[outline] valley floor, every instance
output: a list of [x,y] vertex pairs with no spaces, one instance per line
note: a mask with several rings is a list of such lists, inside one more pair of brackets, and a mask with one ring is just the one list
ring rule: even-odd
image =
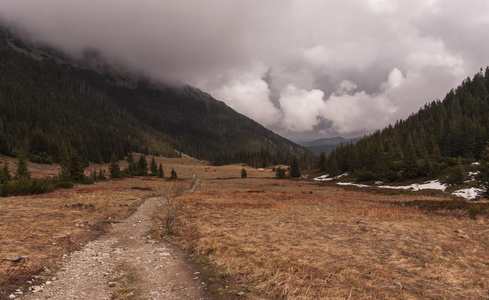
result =
[[[87,299],[86,294],[68,294],[77,285],[87,292],[92,288],[102,292],[88,297],[118,299],[353,299],[483,299],[489,298],[489,222],[486,215],[471,216],[467,212],[442,210],[429,211],[403,204],[415,201],[446,201],[450,198],[420,194],[379,194],[349,190],[312,181],[275,179],[272,169],[259,170],[247,167],[248,178],[240,178],[242,165],[216,167],[198,164],[195,160],[164,160],[164,165],[174,167],[179,175],[178,185],[187,190],[195,183],[191,169],[202,182],[193,193],[185,193],[175,198],[179,211],[173,236],[166,234],[164,210],[159,208],[163,201],[155,195],[166,195],[169,181],[152,178],[137,178],[97,184],[40,196],[1,198],[0,247],[0,257],[31,256],[24,268],[39,269],[41,275],[33,285],[42,286],[43,292],[31,293],[26,299],[76,299]],[[85,235],[95,232],[108,218],[117,222],[110,233],[90,242]],[[78,242],[85,246],[62,259],[57,254],[75,247]],[[14,266],[6,268],[9,261],[0,266],[1,274],[16,275]],[[186,263],[183,254],[197,263],[197,269]],[[63,242],[67,233],[71,233],[70,242]],[[89,283],[85,281],[92,276],[99,281]],[[58,267],[52,262],[62,260]],[[63,275],[73,271],[75,276]],[[212,292],[201,294],[205,290]]]

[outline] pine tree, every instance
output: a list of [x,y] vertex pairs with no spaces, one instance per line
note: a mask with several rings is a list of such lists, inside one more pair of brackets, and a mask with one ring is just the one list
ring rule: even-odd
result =
[[326,171],[327,165],[327,158],[325,152],[321,152],[319,158],[318,167],[321,172],[322,172]]
[[478,178],[480,181],[482,186],[485,190],[484,194],[487,198],[489,195],[489,140],[486,144],[486,146],[482,152],[480,156],[479,164],[478,169],[479,173]]
[[327,169],[329,176],[329,177],[334,178],[339,175],[340,171],[338,165],[337,160],[335,155],[331,155],[328,160]]
[[285,169],[283,169],[280,167],[279,167],[275,169],[276,171],[276,178],[280,179],[284,179],[286,176]]
[[158,171],[158,177],[160,178],[164,178],[164,173],[163,168],[161,163],[160,163]]
[[127,160],[129,164],[135,163],[134,162],[134,158],[131,152],[127,154],[129,155],[128,156]]
[[29,179],[31,178],[31,174],[28,169],[25,152],[21,151],[18,155],[18,162],[17,169],[15,173],[16,176],[14,177],[18,180],[22,180]]
[[113,179],[117,179],[122,177],[122,175],[118,161],[114,153],[109,164],[109,170],[110,178]]
[[145,155],[143,153],[138,160],[138,166],[137,164],[138,169],[137,174],[141,176],[145,176],[148,175],[148,166]]
[[172,180],[176,180],[177,178],[177,174],[173,168],[172,167],[171,174],[171,178]]
[[82,182],[85,177],[84,173],[84,169],[79,155],[77,150],[73,147],[70,152],[69,166],[68,168],[70,176],[71,179],[76,182]]
[[296,156],[295,155],[292,159],[292,161],[290,167],[290,173],[289,173],[291,177],[296,178],[300,177],[301,175],[301,173],[298,160]]
[[61,179],[62,180],[70,180],[70,169],[69,171],[70,160],[68,151],[66,147],[65,147],[61,150],[60,159],[60,164],[61,170],[60,168],[59,176]]
[[153,176],[157,176],[158,174],[158,166],[155,160],[155,157],[153,156],[151,161],[150,166],[151,175]]
[[447,184],[452,185],[461,184],[465,181],[466,177],[465,170],[462,164],[462,161],[460,156],[457,161],[457,166],[452,170],[448,176],[447,180]]
[[241,173],[241,178],[247,178],[247,172],[245,168],[242,168]]
[[404,157],[403,162],[403,177],[408,178],[413,178],[417,176],[418,172],[417,162],[415,149],[410,135],[409,134],[403,154]]
[[0,184],[2,184],[8,181],[12,180],[11,174],[10,173],[9,166],[7,161],[5,161],[4,165],[0,171]]

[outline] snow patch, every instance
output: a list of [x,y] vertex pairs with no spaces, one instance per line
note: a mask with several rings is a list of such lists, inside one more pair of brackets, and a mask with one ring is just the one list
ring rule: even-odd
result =
[[339,182],[336,184],[344,186],[351,185],[349,186],[365,187],[370,187],[369,185],[359,184],[352,183],[348,182]]
[[468,189],[463,189],[453,192],[454,195],[464,198],[468,200],[472,200],[477,198],[484,190],[480,188],[472,188]]
[[440,190],[445,191],[447,187],[445,184],[441,184],[438,180],[434,180],[432,181],[428,181],[422,184],[415,184],[404,186],[378,186],[379,188],[398,189],[411,189],[415,191],[423,190],[425,189],[429,189]]
[[322,175],[313,179],[316,181],[330,181],[336,179],[338,179],[345,176],[349,175],[349,173],[345,173],[340,175],[339,175],[335,177],[329,177],[329,174]]

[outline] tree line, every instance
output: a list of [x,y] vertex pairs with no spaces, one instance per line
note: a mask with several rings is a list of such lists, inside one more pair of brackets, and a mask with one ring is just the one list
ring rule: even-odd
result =
[[[165,178],[165,175],[162,164],[157,165],[154,155],[149,162],[144,154],[140,155],[138,161],[134,161],[132,153],[129,153],[127,158],[128,164],[128,168],[122,169],[114,153],[108,167],[108,171],[104,169],[93,169],[91,174],[87,175],[83,166],[82,160],[77,150],[73,148],[68,151],[63,151],[59,172],[55,176],[42,178],[32,178],[31,173],[28,168],[27,159],[24,151],[20,151],[17,157],[18,163],[13,173],[7,161],[4,162],[0,169],[0,197],[4,197],[22,195],[49,193],[59,188],[72,188],[74,183],[85,184],[92,184],[97,181],[113,180],[118,179],[137,176],[154,176],[160,178]],[[170,172],[169,180],[174,180],[179,179],[176,171],[172,168]]]
[[359,181],[366,180],[381,180],[387,182],[391,182],[422,177],[430,177],[438,175],[449,167],[453,168],[461,165],[479,160],[489,138],[489,67],[479,71],[474,77],[465,79],[460,86],[450,91],[445,97],[443,101],[437,100],[427,104],[416,113],[385,128],[364,137],[355,144],[344,144],[327,156],[323,152],[318,159],[319,170],[326,171],[332,176],[347,172],[354,174]]

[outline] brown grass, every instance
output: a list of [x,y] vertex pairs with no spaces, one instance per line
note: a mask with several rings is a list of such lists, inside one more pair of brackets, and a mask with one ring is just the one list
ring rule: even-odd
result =
[[[244,299],[484,299],[489,297],[489,223],[485,217],[470,218],[465,214],[455,212],[433,213],[413,207],[403,207],[392,203],[402,201],[442,199],[436,196],[371,194],[361,191],[349,191],[335,186],[321,186],[309,181],[277,180],[271,169],[259,170],[247,167],[248,179],[240,179],[241,165],[217,167],[201,165],[195,169],[203,182],[195,194],[182,194],[178,199],[182,209],[176,225],[177,233],[172,239],[186,249],[199,262],[211,285],[223,299],[234,298],[237,292],[245,292]],[[147,177],[99,183],[37,196],[0,198],[0,257],[30,256],[30,261],[15,263],[4,261],[0,266],[0,286],[3,290],[17,287],[40,272],[49,273],[45,268],[55,268],[54,262],[67,252],[76,249],[105,230],[110,222],[120,220],[132,212],[147,197],[165,192],[166,180]],[[169,159],[157,158],[157,163],[163,162],[166,177],[173,166],[179,177],[177,184],[190,187],[193,181],[190,170],[199,163],[191,159]],[[40,165],[32,174],[56,174],[56,165],[43,170]],[[120,291],[120,298],[137,291],[129,287]],[[154,233],[164,232],[162,224],[156,223]],[[107,166],[91,166],[99,170]],[[158,223],[165,218],[156,217]]]
[[[111,222],[121,220],[133,212],[142,202],[144,198],[163,193],[170,182],[166,179],[160,179],[153,177],[140,177],[122,180],[99,182],[93,185],[75,185],[74,189],[64,190],[58,190],[53,193],[31,196],[0,198],[0,258],[16,258],[20,256],[29,256],[29,261],[16,262],[0,261],[0,299],[2,299],[1,291],[16,288],[42,273],[50,273],[47,269],[55,268],[54,262],[60,259],[63,254],[78,248],[106,231]],[[180,179],[170,184],[188,187],[192,185],[193,179],[189,170],[197,164],[196,160],[170,159],[157,158],[157,163],[162,163],[168,177],[172,166],[176,171]],[[44,166],[44,171],[40,165],[29,164],[30,170],[34,176],[39,177],[53,175],[57,173],[57,167],[53,165]],[[96,169],[107,169],[107,165],[97,165]],[[15,169],[15,160],[9,163],[11,169]]]
[[[233,298],[237,292],[244,291],[248,299],[450,299],[462,298],[480,299],[489,297],[489,244],[487,238],[489,226],[486,218],[471,219],[459,214],[433,214],[411,207],[394,206],[391,202],[420,200],[420,195],[378,195],[361,192],[346,191],[340,188],[319,186],[311,182],[273,179],[274,173],[270,171],[247,170],[250,178],[244,179],[237,178],[242,166],[227,166],[221,173],[219,168],[199,169],[199,176],[205,179],[196,194],[182,196],[179,200],[184,208],[177,227],[178,235],[173,239],[193,254],[194,258],[202,263],[214,288],[225,299]],[[423,195],[424,200],[435,200],[439,198]]]

